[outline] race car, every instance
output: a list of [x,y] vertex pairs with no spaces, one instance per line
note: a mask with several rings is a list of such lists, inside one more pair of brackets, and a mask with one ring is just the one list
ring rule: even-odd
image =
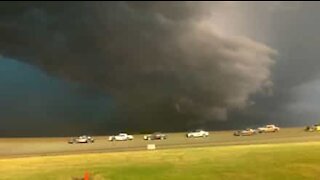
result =
[[94,143],[94,139],[92,137],[85,135],[81,136],[80,136],[76,138],[71,138],[68,142],[69,144],[82,143]]
[[307,126],[305,129],[305,131],[310,132],[319,131],[320,133],[320,124],[314,124],[316,125]]
[[120,133],[117,135],[109,136],[109,141],[122,141],[133,140],[133,136],[131,135],[126,134],[128,133]]
[[264,127],[260,127],[257,129],[259,133],[273,132],[277,132],[281,129],[280,128],[272,124],[273,125],[267,125]]
[[188,132],[186,135],[187,138],[200,137],[208,137],[209,136],[209,132],[199,129],[191,132]]
[[248,129],[243,130],[239,130],[235,132],[234,131],[234,136],[249,136],[254,135],[258,132],[256,130],[248,128]]
[[166,134],[161,133],[159,132],[155,132],[155,133],[147,135],[146,135],[143,137],[145,141],[146,140],[163,140],[167,138]]

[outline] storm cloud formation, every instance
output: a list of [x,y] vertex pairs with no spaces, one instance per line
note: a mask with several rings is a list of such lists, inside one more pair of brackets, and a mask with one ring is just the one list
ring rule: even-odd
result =
[[259,93],[272,94],[271,67],[275,62],[273,58],[277,53],[274,49],[245,36],[230,34],[219,26],[219,16],[215,15],[222,3],[190,2],[102,2],[53,3],[41,2],[39,3],[1,3],[0,30],[0,54],[35,65],[51,75],[78,82],[103,90],[115,98],[116,108],[115,121],[125,123],[141,129],[161,127],[164,122],[184,126],[190,123],[224,120],[228,120],[228,110],[241,110],[254,103],[249,99],[252,95]]

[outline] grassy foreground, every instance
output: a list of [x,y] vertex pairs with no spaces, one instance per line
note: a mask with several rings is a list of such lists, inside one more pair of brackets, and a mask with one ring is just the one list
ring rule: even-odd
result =
[[83,177],[84,172],[88,171],[93,180],[108,179],[181,179],[269,179],[320,179],[320,142],[307,143],[274,144],[264,145],[251,145],[197,148],[151,151],[90,154],[60,156],[36,157],[5,159],[0,159],[0,179],[12,179],[17,180],[22,179],[35,180],[58,179],[65,180]]

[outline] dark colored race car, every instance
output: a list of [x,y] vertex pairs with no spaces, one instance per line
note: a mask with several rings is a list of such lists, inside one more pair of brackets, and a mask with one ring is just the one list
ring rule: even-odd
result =
[[159,132],[155,132],[155,133],[147,135],[144,136],[144,140],[163,140],[167,138],[166,134],[164,134]]
[[244,130],[241,130],[234,132],[234,136],[249,136],[257,134],[257,131],[253,129],[248,129]]
[[318,131],[320,132],[320,124],[314,124],[316,125],[307,126],[305,129],[305,131],[309,132],[313,132]]
[[89,136],[83,135],[84,136],[80,136],[76,138],[71,138],[68,142],[69,144],[82,143],[94,143],[94,139],[93,138]]

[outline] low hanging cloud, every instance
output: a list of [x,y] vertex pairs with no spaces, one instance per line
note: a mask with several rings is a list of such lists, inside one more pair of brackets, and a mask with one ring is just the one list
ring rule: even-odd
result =
[[117,105],[116,116],[120,120],[141,124],[152,121],[188,121],[226,120],[228,116],[228,111],[234,109],[242,109],[251,104],[250,96],[256,93],[271,93],[272,85],[270,69],[275,62],[273,56],[277,53],[272,48],[243,36],[236,36],[220,33],[219,25],[214,23],[211,10],[218,5],[217,3],[191,2],[146,2],[142,3],[112,2],[97,2],[57,3],[42,2],[38,3],[2,3],[0,15],[0,54],[30,63],[55,76],[59,76],[68,80],[80,82],[101,89],[115,97]]

